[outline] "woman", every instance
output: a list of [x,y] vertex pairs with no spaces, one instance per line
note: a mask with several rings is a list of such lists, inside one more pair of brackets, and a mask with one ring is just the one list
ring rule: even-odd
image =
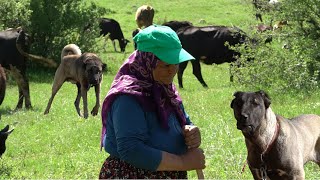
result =
[[162,26],[152,25],[139,32],[133,39],[137,44],[137,50],[133,52],[120,68],[104,101],[102,107],[102,144],[106,150],[110,155],[104,163],[101,169],[99,177],[101,179],[119,178],[134,179],[152,178],[153,179],[172,178],[187,179],[187,170],[201,169],[205,168],[205,158],[202,150],[199,148],[201,141],[199,128],[193,125],[184,110],[183,104],[173,83],[173,79],[177,72],[178,64],[184,61],[195,59],[182,48],[180,41],[175,32],[167,26]]

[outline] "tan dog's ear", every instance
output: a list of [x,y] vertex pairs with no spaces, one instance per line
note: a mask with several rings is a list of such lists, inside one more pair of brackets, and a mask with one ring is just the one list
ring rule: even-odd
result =
[[264,106],[265,104],[266,109],[270,107],[271,101],[271,100],[268,94],[262,90],[258,91],[255,93],[259,93],[262,97],[264,101]]
[[232,100],[232,101],[230,105],[231,108],[234,108],[234,103],[236,102],[234,102],[237,97],[238,99],[239,95],[240,97],[243,92],[239,91],[236,92],[232,95],[236,97]]

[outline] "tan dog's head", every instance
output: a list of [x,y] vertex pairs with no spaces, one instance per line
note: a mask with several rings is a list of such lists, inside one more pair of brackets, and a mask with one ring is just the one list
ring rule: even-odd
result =
[[77,45],[73,44],[69,44],[65,46],[62,50],[61,55],[61,60],[64,56],[71,55],[80,55],[82,54],[80,49]]
[[102,79],[102,75],[104,70],[105,70],[107,65],[104,62],[103,64],[101,60],[96,54],[92,53],[85,53],[79,58],[82,58],[83,66],[85,72],[85,76],[86,76],[89,82],[89,84],[94,85],[101,83]]
[[144,26],[144,27],[148,27],[148,26],[152,25],[153,21],[154,14],[154,10],[151,6],[147,5],[143,5],[137,9],[135,19],[138,27],[141,28]]
[[232,101],[230,106],[234,111],[234,116],[237,121],[237,129],[241,130],[245,137],[252,137],[255,131],[260,128],[261,122],[264,118],[266,113],[266,111],[269,107],[271,103],[271,101],[269,97],[264,91],[250,92],[241,92],[239,91],[234,93],[235,98]]

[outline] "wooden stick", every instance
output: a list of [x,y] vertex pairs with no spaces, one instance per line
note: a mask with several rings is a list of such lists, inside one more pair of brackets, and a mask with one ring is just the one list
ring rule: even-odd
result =
[[204,179],[204,175],[202,169],[197,169],[196,172],[199,180],[200,179]]

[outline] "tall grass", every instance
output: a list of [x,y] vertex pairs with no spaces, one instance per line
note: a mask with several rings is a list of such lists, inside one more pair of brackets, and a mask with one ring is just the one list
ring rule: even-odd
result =
[[[31,100],[34,108],[28,111],[24,109],[16,112],[12,111],[15,107],[18,99],[18,90],[11,78],[5,99],[0,108],[1,117],[0,128],[9,123],[15,128],[14,132],[10,135],[7,141],[7,149],[0,161],[0,179],[97,179],[102,164],[108,154],[100,149],[100,136],[101,124],[100,113],[95,117],[91,116],[87,119],[79,118],[73,105],[76,95],[76,86],[70,83],[65,83],[55,97],[49,115],[43,115],[46,106],[50,96],[54,70],[46,71],[29,69],[28,74],[30,81]],[[179,90],[184,102],[187,111],[194,123],[200,127],[202,135],[202,144],[206,157],[206,167],[204,174],[206,178],[215,179],[253,179],[247,166],[241,174],[246,157],[246,150],[243,136],[236,128],[236,124],[230,105],[234,92],[240,90],[247,90],[252,91],[256,90],[234,85],[229,82],[229,64],[215,65],[210,66],[202,64],[202,73],[209,88],[203,88],[193,75],[190,63],[184,74],[184,89]],[[98,1],[100,5],[112,9],[116,13],[105,15],[119,21],[127,39],[130,39],[132,30],[135,28],[134,15],[136,8],[143,4],[150,4],[156,9],[155,22],[161,22],[165,20],[188,20],[197,25],[215,24],[236,25],[243,29],[247,28],[246,24],[255,23],[251,7],[240,0],[193,1],[189,0],[167,1],[168,0],[158,1],[154,0],[142,1],[134,0],[130,1],[122,0],[112,1]],[[289,92],[281,94],[270,91],[269,94],[272,99],[272,107],[275,112],[286,117],[291,117],[304,113],[320,114],[320,91],[316,89],[313,94],[309,95],[302,93],[294,94]],[[104,73],[101,91],[101,99],[105,96],[115,74],[122,63],[129,55],[133,49],[132,43],[127,48],[125,54],[113,52],[110,41],[106,51],[97,52],[108,65],[108,72]],[[319,169],[314,163],[307,163],[306,170],[306,179],[320,179]],[[90,111],[95,102],[94,90],[90,89],[88,97]],[[196,179],[196,173],[192,170],[189,174],[189,178]],[[201,24],[200,19],[204,19],[206,23]]]

